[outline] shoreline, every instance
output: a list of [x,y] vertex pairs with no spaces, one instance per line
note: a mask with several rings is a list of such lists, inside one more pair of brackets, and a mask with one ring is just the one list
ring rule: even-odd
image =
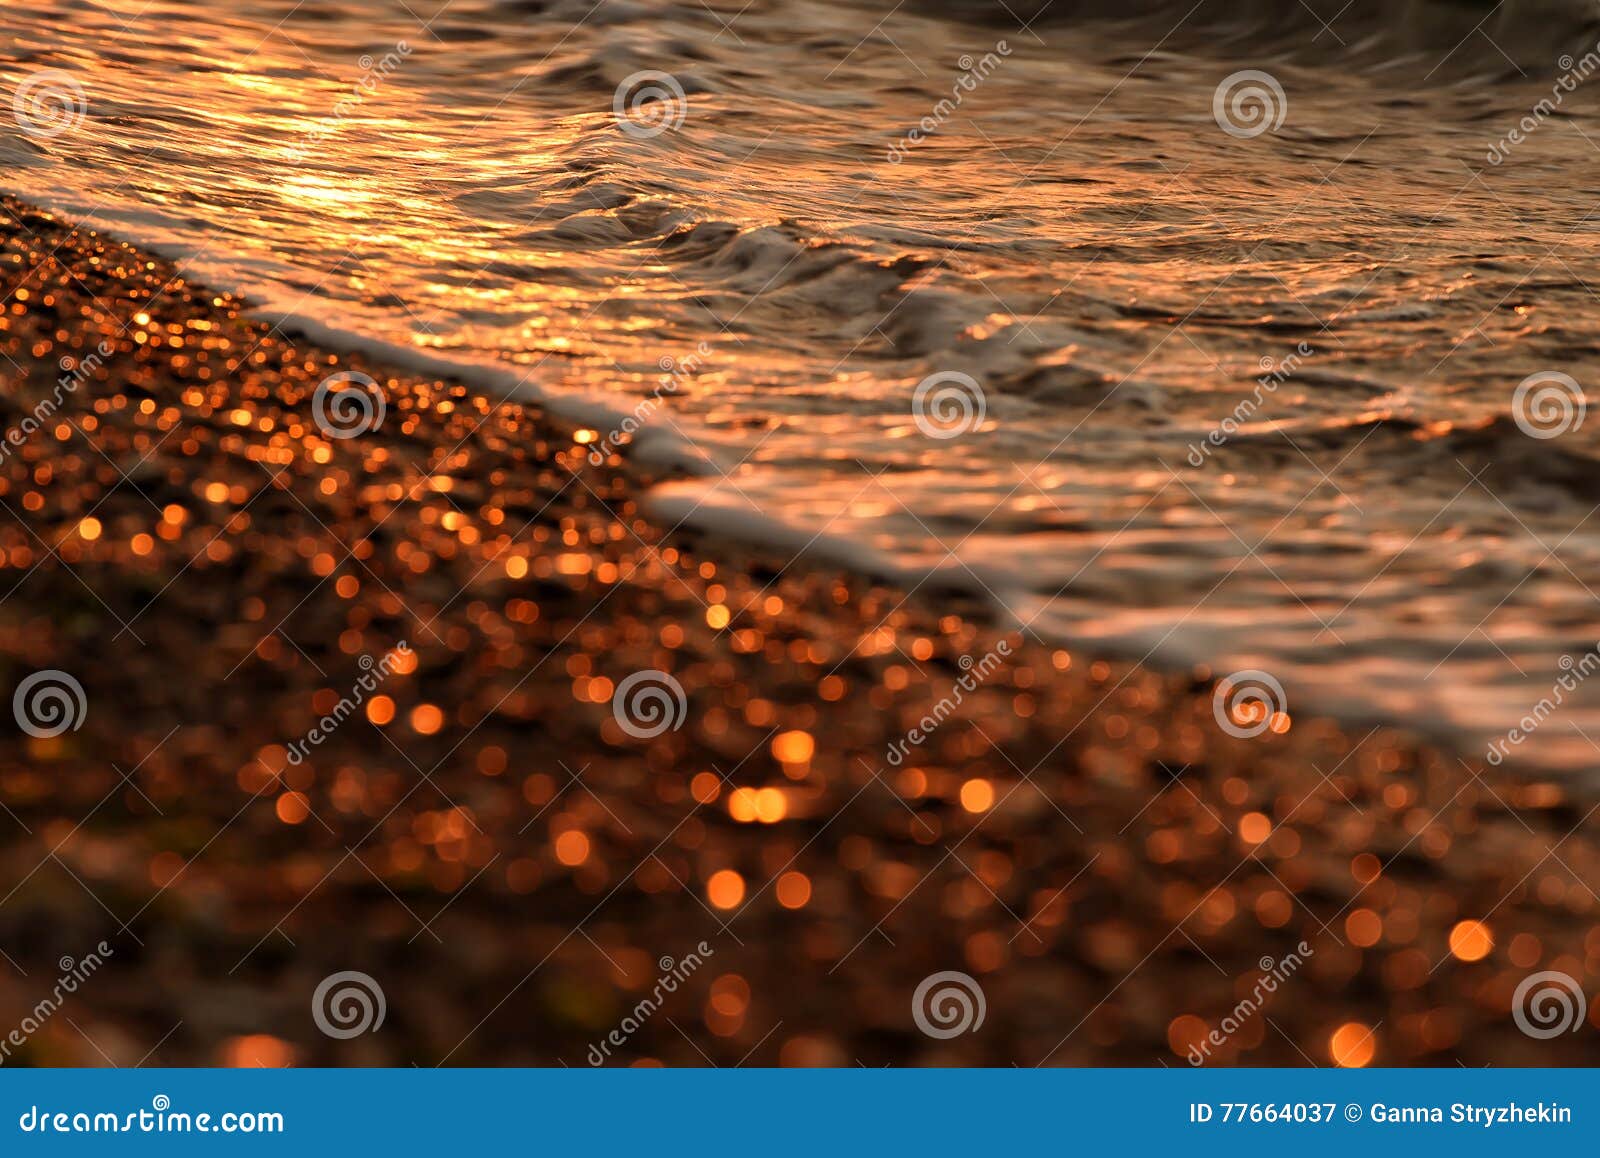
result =
[[[1538,1042],[1516,1029],[1511,995],[1527,973],[1560,969],[1592,988],[1600,965],[1595,846],[1564,789],[1472,765],[1383,728],[1362,735],[1296,716],[1286,732],[1236,740],[1216,726],[1209,683],[1008,638],[971,607],[904,599],[894,587],[649,525],[622,460],[588,461],[593,435],[541,411],[271,335],[240,299],[188,286],[166,262],[6,198],[0,220],[1,364],[9,432],[49,397],[55,408],[0,461],[3,657],[12,685],[45,668],[73,674],[87,702],[78,729],[45,739],[10,731],[0,752],[0,800],[12,815],[0,912],[0,1024],[25,1018],[60,960],[105,940],[116,953],[18,1055],[39,1064],[201,1064],[588,1064],[581,1060],[655,992],[664,959],[713,950],[611,1053],[606,1064],[1179,1064],[1293,953],[1303,963],[1206,1058],[1220,1064],[1562,1064],[1586,1058],[1582,1035]],[[387,998],[384,1028],[344,1042],[319,1031],[310,1008],[319,980],[352,969],[378,980]],[[986,997],[984,1026],[946,1041],[918,1031],[911,1005],[920,981],[951,969],[970,973]],[[352,438],[324,437],[309,415],[321,380],[354,371],[380,383],[385,420]],[[666,672],[682,689],[679,727],[645,738],[620,728],[612,696],[641,672]],[[927,717],[938,723],[894,765],[886,755]],[[951,707],[951,690],[975,667],[986,674]]]
[[[960,564],[925,569],[902,565],[865,541],[787,523],[755,506],[727,506],[719,511],[717,531],[690,522],[708,498],[658,483],[694,483],[723,473],[712,457],[680,431],[636,419],[642,406],[659,406],[661,395],[608,397],[584,393],[546,393],[530,372],[403,347],[364,332],[333,325],[242,288],[220,291],[254,320],[283,337],[340,359],[383,366],[390,374],[462,385],[494,404],[512,403],[542,414],[563,430],[592,429],[599,437],[587,446],[594,466],[597,448],[604,448],[623,475],[645,518],[655,526],[671,523],[675,535],[709,545],[710,554],[768,568],[777,560],[831,574],[844,572],[872,586],[928,592],[926,597],[957,601],[970,618],[992,626],[1025,620],[1017,603],[1033,594],[1008,568],[992,571]],[[1368,703],[1345,702],[1334,712],[1328,696],[1312,701],[1315,715],[1329,719],[1347,734],[1376,728],[1400,733],[1409,743],[1439,750],[1478,767],[1490,762],[1521,782],[1571,774],[1522,757],[1521,745],[1532,735],[1514,726],[1480,746],[1454,723],[1405,722]],[[1118,667],[1149,667],[1176,675],[1191,669],[1203,681],[1224,670],[1201,662],[1188,669],[1180,656],[1117,641],[1098,644],[1069,638],[1059,631],[1036,628],[1037,612],[1021,624],[1040,647],[1087,651]],[[192,255],[181,247],[125,241],[116,226],[91,232],[114,238],[174,269]],[[0,198],[84,230],[69,210],[0,189]],[[214,260],[202,266],[210,274],[221,268]],[[1302,342],[1286,361],[1305,354]],[[10,451],[0,439],[0,459]],[[703,342],[692,357],[705,357]]]

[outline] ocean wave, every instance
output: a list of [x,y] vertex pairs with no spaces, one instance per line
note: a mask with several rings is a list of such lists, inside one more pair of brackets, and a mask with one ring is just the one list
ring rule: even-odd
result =
[[[1076,24],[1109,26],[1166,50],[1234,58],[1265,56],[1308,65],[1356,62],[1385,69],[1401,80],[1455,80],[1466,74],[1517,78],[1545,67],[1562,55],[1593,50],[1600,32],[1600,10],[1588,0],[1402,0],[1122,0],[913,0],[916,11],[958,20],[1013,28],[1018,19],[1043,26]],[[1128,64],[1145,58],[1130,54]]]

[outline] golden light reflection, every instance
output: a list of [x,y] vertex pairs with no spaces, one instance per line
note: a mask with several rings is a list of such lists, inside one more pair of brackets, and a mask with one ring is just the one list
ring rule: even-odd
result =
[[1334,1064],[1343,1068],[1360,1068],[1370,1064],[1376,1053],[1377,1043],[1375,1031],[1367,1025],[1357,1022],[1349,1022],[1339,1027],[1331,1036],[1329,1043],[1329,1055]]
[[707,898],[714,907],[722,909],[732,909],[739,905],[745,894],[745,883],[742,875],[730,868],[714,872],[707,882]]
[[995,798],[993,785],[986,779],[977,778],[965,781],[960,788],[960,803],[968,813],[983,813],[993,806]]
[[1493,947],[1493,938],[1487,925],[1478,920],[1462,920],[1451,929],[1449,940],[1451,953],[1458,959],[1465,962],[1474,962],[1486,958]]

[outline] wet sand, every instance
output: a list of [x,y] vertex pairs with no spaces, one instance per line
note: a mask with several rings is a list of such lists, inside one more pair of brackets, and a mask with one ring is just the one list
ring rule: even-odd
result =
[[[0,642],[8,688],[41,668],[70,672],[87,696],[80,728],[49,739],[0,734],[0,1036],[33,1010],[62,967],[106,941],[107,961],[11,1058],[11,1064],[583,1064],[692,952],[703,959],[611,1049],[608,1064],[1185,1064],[1185,1054],[1294,952],[1303,959],[1211,1052],[1211,1064],[1568,1064],[1592,1058],[1585,1032],[1536,1041],[1511,1018],[1513,990],[1531,972],[1560,969],[1593,990],[1600,954],[1590,802],[1434,751],[1390,730],[1348,733],[1292,710],[1282,732],[1233,739],[1212,716],[1213,672],[1151,672],[1009,636],[955,596],[892,587],[671,532],[642,519],[625,455],[589,464],[586,433],[538,411],[332,355],[248,320],[243,302],[186,283],[164,262],[6,199],[0,218],[0,399],[11,431],[104,341],[54,416],[0,457]],[[371,374],[387,396],[383,424],[355,438],[325,438],[310,417],[316,384],[344,369]],[[348,969],[376,978],[386,998],[382,1028],[344,1040],[319,1031],[311,1006],[319,981]],[[669,672],[686,694],[680,728],[643,740],[619,728],[610,700],[618,684],[649,668]],[[917,1029],[912,996],[926,977],[950,969],[975,977],[985,999],[982,1026],[943,1040]],[[971,667],[988,674],[897,767],[886,755]],[[315,745],[306,735],[376,663],[387,674],[359,711]]]

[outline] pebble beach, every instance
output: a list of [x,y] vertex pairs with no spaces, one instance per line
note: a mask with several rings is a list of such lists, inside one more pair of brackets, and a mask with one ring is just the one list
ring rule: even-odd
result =
[[[6,196],[0,200],[0,508],[0,662],[9,687],[42,670],[70,673],[84,692],[78,725],[56,735],[0,734],[0,1035],[29,1019],[67,965],[103,941],[103,964],[5,1063],[63,1065],[921,1065],[1563,1065],[1591,1060],[1585,1033],[1530,1036],[1512,1015],[1520,982],[1556,970],[1593,989],[1600,970],[1600,853],[1581,786],[1514,775],[1387,728],[1349,728],[1289,707],[1250,737],[1219,727],[1216,672],[1131,666],[1020,634],[960,592],[914,590],[647,519],[628,445],[591,457],[600,435],[538,409],[328,351],[252,318],[248,302],[190,282],[162,259]],[[381,1029],[345,1038],[324,1031],[313,1011],[320,982],[351,970],[382,985]],[[354,372],[381,388],[383,420],[353,438],[328,433],[312,413],[319,384]],[[924,981],[951,971],[969,980],[967,1031],[943,1037],[916,1001]],[[640,672],[666,676],[665,720],[628,724],[616,698]]]

